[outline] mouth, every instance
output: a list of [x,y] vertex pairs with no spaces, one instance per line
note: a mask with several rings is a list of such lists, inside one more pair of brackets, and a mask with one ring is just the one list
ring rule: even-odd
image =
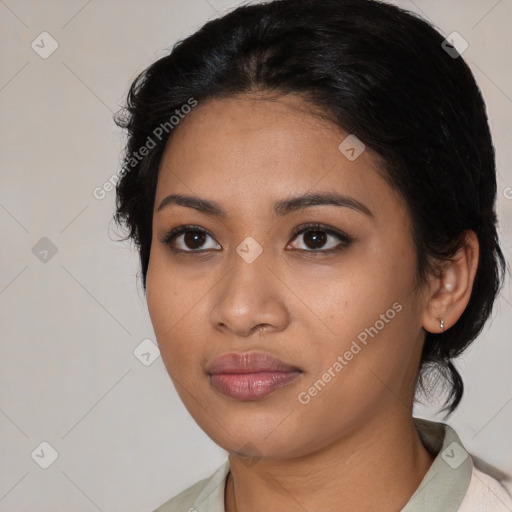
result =
[[240,401],[252,401],[262,399],[275,391],[292,383],[302,374],[301,370],[267,354],[259,352],[247,352],[245,353],[230,353],[216,359],[207,369],[212,387],[224,395]]

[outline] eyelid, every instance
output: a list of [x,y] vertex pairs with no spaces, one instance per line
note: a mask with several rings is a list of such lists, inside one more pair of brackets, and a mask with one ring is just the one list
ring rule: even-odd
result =
[[[300,235],[309,231],[317,230],[336,237],[340,240],[338,246],[328,249],[309,250],[303,249],[293,249],[295,250],[315,254],[327,254],[338,250],[351,244],[355,239],[342,231],[324,224],[317,222],[311,222],[302,224],[294,228],[290,236],[292,241]],[[212,234],[206,229],[196,225],[185,224],[187,225],[180,225],[166,232],[163,236],[159,237],[160,242],[168,246],[173,251],[178,253],[193,254],[204,254],[213,250],[218,251],[218,249],[209,249],[185,250],[174,247],[172,243],[175,238],[188,231],[196,231],[204,233],[213,239],[219,245],[220,245]],[[288,242],[287,247],[289,246],[290,242]]]
[[319,222],[311,222],[309,223],[302,224],[293,229],[291,236],[295,238],[298,234],[302,234],[303,232],[312,231],[315,229],[320,230],[347,240],[351,240],[351,237],[342,231]]
[[340,230],[318,222],[309,222],[296,227],[292,232],[292,241],[300,235],[307,232],[317,230],[336,237],[341,241],[336,247],[328,249],[309,250],[301,249],[294,249],[296,250],[313,254],[328,254],[342,249],[353,243],[355,239],[344,232]]
[[[218,244],[214,236],[206,229],[196,225],[187,224],[185,225],[179,225],[164,233],[159,239],[162,244],[169,246],[169,248],[175,252],[184,253],[200,253],[206,251],[201,249],[195,250],[185,250],[176,248],[172,246],[172,241],[179,236],[184,233],[188,231],[196,231],[201,232],[206,234],[214,240]],[[212,251],[209,248],[208,251]]]

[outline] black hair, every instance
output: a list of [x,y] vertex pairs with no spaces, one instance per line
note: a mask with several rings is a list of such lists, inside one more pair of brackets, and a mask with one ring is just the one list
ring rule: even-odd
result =
[[[128,234],[139,250],[144,291],[152,238],[152,219],[159,166],[166,142],[172,135],[171,116],[183,111],[186,104],[258,91],[302,95],[311,105],[323,108],[342,129],[356,136],[382,159],[386,180],[405,200],[411,215],[420,282],[437,267],[432,263],[450,259],[461,246],[464,230],[473,230],[478,238],[480,249],[479,263],[469,303],[457,323],[441,334],[427,332],[420,362],[418,385],[424,390],[429,369],[438,369],[447,379],[449,390],[444,409],[451,413],[460,402],[463,392],[462,380],[452,361],[478,336],[490,314],[503,280],[505,262],[498,240],[495,208],[496,190],[495,157],[483,98],[469,68],[454,48],[448,52],[442,35],[429,23],[395,6],[374,0],[276,0],[266,3],[241,6],[221,18],[210,21],[192,35],[177,43],[169,54],[153,63],[136,78],[129,91],[126,108],[116,115],[116,123],[127,130],[125,163],[116,186],[116,223],[127,227]],[[144,158],[133,157],[150,139],[154,145]]]

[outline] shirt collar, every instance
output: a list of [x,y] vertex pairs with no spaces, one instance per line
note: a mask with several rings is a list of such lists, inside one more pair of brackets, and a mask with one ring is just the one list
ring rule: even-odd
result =
[[227,476],[230,470],[229,459],[218,468],[208,481],[207,484],[197,498],[189,512],[225,512],[225,508],[224,499]]
[[[470,482],[473,468],[472,460],[455,431],[448,425],[417,418],[413,419],[424,446],[436,457],[418,488],[401,512],[422,512],[427,509],[431,512],[456,512],[463,500]],[[198,512],[225,512],[224,499],[226,481],[230,468],[229,459],[214,472],[194,503],[193,509]]]
[[418,488],[401,512],[420,512],[426,510],[433,512],[456,512],[463,500],[469,486],[473,469],[472,460],[455,431],[450,426],[421,419],[413,418],[424,446],[436,457]]

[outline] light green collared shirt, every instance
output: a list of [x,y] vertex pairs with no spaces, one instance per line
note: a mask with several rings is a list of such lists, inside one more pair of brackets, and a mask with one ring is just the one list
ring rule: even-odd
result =
[[[512,512],[512,498],[497,480],[475,468],[471,457],[465,449],[455,431],[448,425],[415,418],[415,423],[423,443],[431,453],[437,454],[432,464],[420,485],[401,512]],[[230,468],[229,459],[209,477],[195,484],[159,507],[153,512],[225,512],[224,499],[226,481]]]

